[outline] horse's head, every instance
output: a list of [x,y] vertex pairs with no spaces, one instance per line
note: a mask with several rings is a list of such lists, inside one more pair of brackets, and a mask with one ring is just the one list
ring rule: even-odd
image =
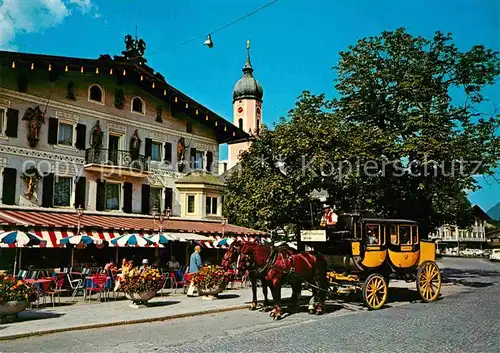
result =
[[226,251],[222,260],[221,265],[224,268],[229,268],[234,261],[235,261],[239,251],[242,245],[240,241],[236,241],[235,243],[234,241]]
[[256,243],[250,242],[248,242],[243,244],[240,250],[240,255],[238,267],[239,270],[245,270],[256,266],[255,260],[256,252],[259,245]]

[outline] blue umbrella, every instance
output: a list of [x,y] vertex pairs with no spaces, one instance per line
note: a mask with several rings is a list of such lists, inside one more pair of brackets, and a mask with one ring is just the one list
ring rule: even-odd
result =
[[219,240],[215,242],[214,241],[214,245],[218,247],[231,245],[234,241],[234,239],[228,238],[224,238]]
[[137,234],[127,234],[111,240],[111,244],[115,246],[122,247],[134,247],[132,246],[139,247],[143,247],[147,245],[152,245],[153,243],[152,241],[145,237],[141,235]]
[[59,239],[59,244],[64,245],[72,244],[75,245],[83,244],[84,245],[97,244],[101,244],[102,240],[98,238],[93,237],[86,235],[74,235],[76,236],[72,236],[65,238]]
[[166,244],[171,241],[175,241],[178,239],[167,233],[156,233],[156,234],[149,236],[145,237],[154,243],[157,244]]
[[14,244],[18,247],[40,245],[45,245],[46,241],[35,234],[30,232],[25,232],[16,230],[4,232],[0,234],[0,242],[11,245]]
[[[39,237],[35,234],[30,232],[26,232],[15,230],[11,231],[7,231],[0,234],[0,242],[11,245],[16,244],[16,256],[15,256],[13,273],[14,277],[16,273],[17,261],[17,247],[31,246],[38,245],[46,245],[47,241]],[[21,248],[19,251],[19,266],[21,266]]]

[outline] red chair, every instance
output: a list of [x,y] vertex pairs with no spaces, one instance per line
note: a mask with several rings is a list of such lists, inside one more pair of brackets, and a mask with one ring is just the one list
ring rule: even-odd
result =
[[56,281],[56,285],[55,289],[51,289],[43,292],[45,293],[43,294],[49,295],[51,299],[51,303],[53,304],[53,307],[55,307],[55,295],[58,295],[59,300],[59,304],[61,304],[60,296],[60,292],[61,293],[67,292],[67,289],[63,289],[64,283],[65,282],[64,278],[63,278]]
[[[102,297],[102,293],[106,291],[106,287],[107,277],[106,275],[95,275],[90,277],[90,278],[92,282],[92,287],[88,288],[86,288],[86,292],[88,296],[90,303],[91,296],[93,292],[98,293],[99,293],[99,299],[100,301]],[[106,295],[105,297],[105,302],[106,300]]]
[[169,279],[171,283],[171,287],[174,291],[174,295],[175,293],[177,288],[183,288],[183,292],[185,293],[186,282],[185,280],[181,280],[179,281],[176,277],[175,272],[171,272],[170,271],[168,280]]

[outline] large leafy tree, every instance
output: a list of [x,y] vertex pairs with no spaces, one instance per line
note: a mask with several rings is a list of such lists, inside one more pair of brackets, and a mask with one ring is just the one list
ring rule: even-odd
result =
[[480,112],[481,104],[484,100],[482,89],[487,85],[494,83],[500,72],[500,61],[497,53],[478,45],[463,53],[452,43],[451,35],[437,32],[431,40],[411,36],[403,28],[393,32],[383,32],[380,36],[362,39],[347,51],[340,54],[336,88],[341,97],[333,103],[338,112],[356,137],[357,143],[353,145],[355,155],[362,156],[361,161],[370,167],[369,173],[360,173],[365,196],[356,198],[384,216],[398,216],[416,219],[422,222],[424,234],[442,222],[453,221],[467,206],[463,190],[474,190],[478,187],[473,175],[493,173],[499,159],[498,116],[483,116]]
[[344,210],[369,211],[383,217],[401,217],[420,220],[424,237],[435,225],[445,222],[468,221],[470,207],[465,191],[478,188],[473,175],[491,174],[498,163],[500,141],[496,134],[499,124],[498,116],[482,116],[479,108],[483,101],[482,88],[493,83],[500,73],[500,61],[497,54],[481,46],[475,46],[467,52],[461,52],[451,43],[451,36],[439,32],[430,40],[409,35],[404,29],[393,32],[384,32],[380,36],[362,39],[340,55],[336,85],[339,97],[330,103],[323,95],[315,96],[305,91],[289,115],[278,123],[273,131],[268,130],[242,155],[240,172],[233,175],[227,184],[226,212],[232,222],[263,229],[275,228],[294,223],[296,232],[308,225],[312,201],[309,195],[315,189],[327,189],[331,201]]

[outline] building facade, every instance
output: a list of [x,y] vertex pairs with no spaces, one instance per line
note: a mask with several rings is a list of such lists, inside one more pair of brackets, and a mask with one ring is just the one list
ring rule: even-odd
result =
[[[90,211],[109,213],[150,214],[152,210],[171,209],[171,216],[189,219],[217,219],[222,217],[222,185],[215,185],[210,176],[218,176],[219,144],[245,140],[248,136],[242,129],[232,124],[168,84],[163,77],[148,66],[133,42],[121,56],[102,55],[97,60],[5,52],[0,52],[0,184],[1,206],[58,209],[74,209],[80,207]],[[199,184],[192,184],[194,178]]]
[[473,208],[474,218],[474,223],[468,228],[463,229],[455,225],[448,225],[450,224],[443,225],[430,235],[430,238],[436,240],[440,246],[441,249],[456,249],[457,251],[463,248],[469,247],[478,248],[483,246],[487,241],[486,233],[487,223],[490,218],[479,206],[475,205]]

